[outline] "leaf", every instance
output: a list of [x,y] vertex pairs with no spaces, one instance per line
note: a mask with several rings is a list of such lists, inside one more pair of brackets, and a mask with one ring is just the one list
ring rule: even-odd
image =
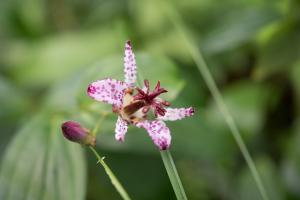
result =
[[[68,76],[72,75],[77,72],[80,68],[85,68],[96,61],[100,58],[123,50],[123,45],[120,45],[122,41],[125,41],[122,28],[117,22],[114,33],[104,28],[100,30],[97,29],[83,32],[76,32],[63,33],[47,38],[41,40],[35,43],[23,42],[24,43],[12,41],[2,56],[6,66],[18,84],[25,86],[36,87],[44,87],[51,83],[61,80]],[[117,40],[116,38],[121,38]]]
[[18,132],[6,151],[2,164],[0,172],[0,199],[14,200],[23,199],[36,199],[79,200],[84,199],[85,195],[86,174],[83,153],[79,145],[73,144],[65,140],[60,132],[60,125],[62,118],[58,116],[50,116],[45,114],[41,114],[28,121],[24,127]]
[[29,101],[28,96],[27,96],[18,88],[14,86],[12,82],[5,78],[0,75],[0,103],[1,107],[0,112],[0,125],[1,129],[0,140],[0,164],[2,161],[2,157],[4,150],[7,145],[8,142],[12,135],[11,133],[13,132],[15,128],[18,123],[20,117],[29,110]]
[[202,43],[200,44],[204,52],[209,54],[213,54],[217,53],[240,46],[254,37],[263,27],[277,19],[278,19],[279,15],[275,11],[269,7],[263,8],[242,8],[238,10],[232,11],[229,15],[225,13],[215,26],[211,29],[203,39]]
[[290,72],[290,77],[292,81],[294,90],[295,92],[296,101],[297,107],[296,105],[297,109],[297,113],[299,117],[300,111],[300,60],[298,60],[295,65],[294,65],[292,70]]
[[[257,168],[262,178],[262,181],[265,187],[267,195],[268,195],[269,199],[276,200],[286,199],[285,197],[284,188],[281,180],[273,163],[267,158],[266,157],[262,157],[262,158],[256,160],[256,162]],[[248,168],[245,168],[240,174],[238,177],[237,185],[239,195],[237,199],[249,200],[258,199],[256,200],[262,199],[258,190],[257,186],[254,181],[253,177]]]
[[0,76],[0,102],[1,106],[0,117],[1,121],[0,123],[9,121],[9,119],[15,117],[13,116],[18,115],[26,110],[27,107],[29,102],[25,95],[7,79],[4,77]]
[[275,28],[269,38],[265,41],[260,44],[258,62],[257,68],[255,72],[259,78],[264,78],[277,73],[281,73],[288,72],[298,60],[300,55],[300,29],[295,25],[287,23],[282,23]]
[[[257,133],[261,130],[264,123],[264,109],[268,102],[268,99],[270,99],[271,91],[269,87],[261,84],[248,81],[241,81],[225,89],[224,94],[224,99],[227,106],[232,115],[241,131],[250,136]],[[224,130],[228,130],[227,126],[224,120],[220,114],[218,109],[215,103],[212,101],[208,108],[207,114],[207,118],[212,128],[216,129],[220,132],[224,133]]]
[[300,123],[299,118],[295,123],[295,128],[293,131],[294,133],[286,142],[287,147],[284,153],[283,153],[285,156],[282,163],[282,167],[281,169],[283,178],[288,191],[296,197],[294,198],[300,198],[300,192],[298,187],[300,183],[300,149],[299,145],[300,139]]

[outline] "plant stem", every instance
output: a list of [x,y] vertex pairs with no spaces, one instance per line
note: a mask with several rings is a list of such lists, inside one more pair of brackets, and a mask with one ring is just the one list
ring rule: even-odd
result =
[[173,9],[169,3],[168,7],[165,6],[169,19],[171,20],[179,34],[186,44],[187,48],[191,55],[196,65],[212,95],[216,103],[228,126],[247,164],[253,176],[258,188],[261,195],[264,200],[268,200],[268,197],[260,176],[258,172],[254,162],[248,150],[234,121],[231,115],[215,82],[202,55],[200,49],[195,46],[197,43],[192,41],[187,29],[185,27],[180,16],[174,8]]
[[187,200],[187,198],[183,187],[180,179],[177,172],[176,167],[174,163],[173,159],[169,150],[163,150],[165,151],[160,151],[161,156],[165,167],[171,183],[174,191],[178,200]]
[[112,183],[115,188],[119,193],[121,197],[125,200],[130,200],[130,198],[126,191],[121,184],[115,175],[114,175],[112,171],[105,162],[103,157],[102,159],[101,157],[95,149],[91,146],[89,147],[96,157],[98,161],[97,163],[100,163],[104,169],[106,173],[109,177]]

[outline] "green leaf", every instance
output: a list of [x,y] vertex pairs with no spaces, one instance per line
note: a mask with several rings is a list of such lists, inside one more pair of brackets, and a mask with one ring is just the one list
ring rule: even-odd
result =
[[119,45],[125,41],[123,34],[123,27],[121,22],[113,25],[115,27],[114,32],[109,31],[106,29],[98,29],[82,32],[69,32],[63,33],[35,42],[16,42],[12,41],[2,56],[4,61],[10,72],[19,84],[32,87],[43,87],[72,75],[81,68],[85,68],[98,60],[110,54],[123,51],[123,45]]
[[16,115],[18,115],[26,110],[29,102],[28,103],[28,98],[16,87],[7,79],[4,77],[0,76],[0,102],[1,106],[0,117],[1,121],[0,124],[4,122],[7,123],[7,120],[8,122],[10,118],[12,118]]
[[296,99],[296,104],[298,105],[296,105],[298,117],[300,114],[300,60],[298,60],[291,71],[290,70],[290,75],[293,85],[295,93]]
[[71,199],[80,200],[84,199],[85,195],[86,174],[83,153],[79,145],[70,143],[63,138],[60,129],[60,125],[62,118],[58,116],[49,116],[41,114],[28,121],[22,129],[18,132],[6,151],[2,164],[0,172],[0,199],[14,200],[23,199],[48,199],[67,200]]
[[[225,102],[233,116],[238,126],[242,132],[247,134],[247,137],[257,133],[261,130],[264,123],[264,109],[267,104],[270,97],[271,92],[270,87],[256,83],[248,81],[244,81],[233,84],[231,87],[226,88],[224,92],[224,98]],[[215,103],[211,102],[207,113],[207,117],[212,128],[216,127],[220,132],[224,133],[224,131],[228,130],[226,125],[223,119],[220,115]]]
[[[274,165],[268,158],[264,157],[261,158],[256,160],[255,164],[256,163],[258,170],[262,177],[264,185],[266,189],[269,199],[276,200],[286,199],[285,196],[284,189],[281,178],[278,174],[276,169]],[[239,195],[237,199],[249,200],[258,199],[256,200],[262,199],[257,189],[257,185],[256,185],[250,172],[248,168],[245,168],[240,174],[239,178],[237,182],[238,186],[237,185]]]
[[240,46],[254,37],[263,27],[272,22],[279,17],[275,10],[268,7],[263,8],[242,8],[226,15],[226,12],[218,22],[207,34],[203,39],[202,48],[204,52],[210,54],[217,53]]
[[294,135],[293,135],[285,141],[285,143],[287,147],[283,154],[285,155],[285,156],[282,163],[282,168],[281,168],[284,181],[288,191],[295,196],[295,199],[300,197],[300,192],[298,187],[300,183],[300,149],[299,145],[300,139],[300,124],[299,117],[295,122]]
[[275,27],[267,40],[261,42],[258,54],[258,64],[255,73],[259,78],[264,78],[277,73],[284,73],[289,71],[298,60],[300,55],[300,32],[299,28],[295,25],[290,23],[283,23]]
[[[12,133],[15,129],[20,117],[21,117],[25,114],[24,113],[28,114],[29,106],[29,99],[27,95],[21,90],[13,85],[13,83],[6,78],[0,75],[0,103],[1,107],[0,112],[0,125],[1,129],[0,140],[0,158],[2,157],[4,150],[4,149],[7,145],[8,142],[12,135]],[[2,160],[3,159],[0,159],[0,164]]]

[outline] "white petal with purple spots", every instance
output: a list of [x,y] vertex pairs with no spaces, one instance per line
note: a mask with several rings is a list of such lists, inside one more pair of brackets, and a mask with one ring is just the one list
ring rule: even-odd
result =
[[190,107],[188,108],[166,108],[166,112],[164,116],[157,115],[159,116],[156,118],[164,121],[173,121],[180,120],[186,117],[192,116],[194,113],[194,108]]
[[124,142],[125,138],[125,135],[127,131],[128,127],[128,123],[119,116],[117,122],[116,121],[115,134],[115,139],[119,141]]
[[146,129],[149,135],[153,141],[156,146],[161,150],[165,150],[169,148],[171,143],[171,137],[169,128],[166,125],[163,121],[158,120],[150,121],[146,120],[136,124],[136,126],[142,128]]
[[99,101],[111,104],[118,106],[118,107],[122,105],[122,100],[124,96],[124,93],[128,86],[127,84],[121,81],[108,78],[109,79],[105,79],[94,82],[89,85],[87,89],[87,92],[90,97],[98,101]]
[[125,81],[127,83],[131,86],[133,86],[136,81],[137,68],[136,64],[135,57],[134,53],[133,53],[130,41],[127,41],[125,45],[124,65]]

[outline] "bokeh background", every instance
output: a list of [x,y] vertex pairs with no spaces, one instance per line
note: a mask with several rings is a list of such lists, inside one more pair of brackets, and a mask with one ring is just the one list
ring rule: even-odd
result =
[[92,101],[86,94],[86,87],[91,82],[106,77],[123,78],[123,45],[128,38],[132,41],[139,69],[139,81],[148,78],[153,86],[158,79],[169,92],[164,96],[175,106],[195,106],[197,111],[194,117],[180,121],[168,123],[173,137],[171,150],[189,199],[235,199],[247,200],[260,199],[259,192],[241,153],[211,96],[183,40],[175,29],[169,16],[164,13],[165,8],[172,8],[181,16],[195,47],[201,49],[216,82],[234,119],[238,126],[261,175],[271,200],[300,199],[300,46],[300,4],[298,0],[190,0],[186,1],[132,0],[0,0],[0,7],[0,171],[0,200],[34,200],[47,199],[52,200],[121,199],[91,152],[77,144],[71,144],[61,136],[60,125],[64,120],[72,119],[91,129],[100,121],[100,127],[97,140],[97,149],[119,178],[133,199],[176,199],[159,154],[146,132],[132,127],[128,131],[125,144],[120,144],[114,140],[114,124],[117,116],[109,115],[101,120],[111,110],[110,106]]

